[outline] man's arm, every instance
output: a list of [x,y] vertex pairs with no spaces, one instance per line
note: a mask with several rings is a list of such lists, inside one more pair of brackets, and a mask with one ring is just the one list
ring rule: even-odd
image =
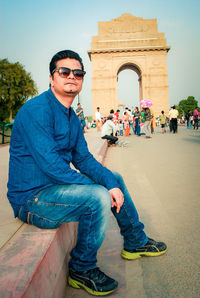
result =
[[19,113],[20,117],[18,120],[19,128],[20,130],[27,148],[34,161],[40,169],[53,183],[58,184],[91,184],[92,182],[88,178],[84,176],[72,169],[70,167],[69,163],[61,158],[57,150],[57,144],[54,138],[53,120],[50,111],[41,109],[39,114],[37,110],[41,107],[36,106],[36,108],[31,110],[24,107],[23,112]]
[[77,112],[76,110],[76,115],[79,116],[82,112],[83,114],[83,110],[81,110]]
[[105,167],[102,166],[93,156],[88,150],[87,144],[82,131],[80,127],[79,132],[79,134],[77,138],[77,142],[75,150],[73,151],[72,162],[77,169],[82,173],[86,175],[90,178],[96,183],[104,186],[109,190],[113,188],[119,188],[118,182],[116,180],[113,174],[110,170]]

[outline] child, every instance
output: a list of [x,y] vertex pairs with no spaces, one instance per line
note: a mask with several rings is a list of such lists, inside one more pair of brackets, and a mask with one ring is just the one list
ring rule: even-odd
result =
[[160,119],[160,121],[162,130],[162,134],[166,133],[166,127],[165,129],[166,125],[166,116],[164,115],[164,111],[161,111],[162,116],[161,114]]
[[119,122],[119,128],[120,136],[123,136],[123,124],[121,119]]

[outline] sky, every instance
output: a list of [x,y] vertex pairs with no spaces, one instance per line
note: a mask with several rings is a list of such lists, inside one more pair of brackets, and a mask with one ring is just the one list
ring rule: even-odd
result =
[[[25,67],[26,71],[31,73],[32,78],[36,83],[39,93],[48,89],[49,81],[49,63],[53,55],[57,52],[64,49],[70,49],[79,53],[83,60],[85,68],[87,73],[84,80],[84,86],[79,98],[86,115],[92,115],[91,68],[91,62],[87,53],[91,48],[91,42],[92,36],[98,36],[98,22],[107,21],[120,17],[124,13],[129,13],[137,17],[141,17],[145,19],[157,19],[159,33],[165,33],[167,44],[171,48],[167,55],[168,78],[169,88],[169,105],[177,104],[180,100],[185,99],[189,96],[194,96],[200,105],[200,20],[200,0],[150,0],[142,0],[138,1],[132,0],[103,0],[99,1],[89,0],[78,0],[74,1],[64,0],[57,1],[53,0],[0,0],[0,59],[7,58],[11,63],[19,62]],[[129,70],[125,70],[119,74],[118,89],[118,101],[122,101],[130,108],[139,104],[139,87],[137,75],[134,71]],[[74,102],[74,106],[76,106],[78,98]]]

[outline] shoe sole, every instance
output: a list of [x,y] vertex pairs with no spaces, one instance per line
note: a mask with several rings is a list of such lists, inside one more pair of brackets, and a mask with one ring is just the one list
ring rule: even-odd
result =
[[137,259],[144,256],[151,257],[159,256],[165,253],[167,251],[165,250],[161,252],[145,252],[131,253],[124,250],[122,250],[121,254],[122,258],[126,259],[131,260]]
[[86,286],[80,282],[73,279],[69,276],[68,277],[68,284],[72,287],[78,289],[82,288],[88,292],[89,294],[97,296],[104,296],[108,295],[118,289],[117,288],[117,287],[114,289],[107,292],[98,292],[91,289]]

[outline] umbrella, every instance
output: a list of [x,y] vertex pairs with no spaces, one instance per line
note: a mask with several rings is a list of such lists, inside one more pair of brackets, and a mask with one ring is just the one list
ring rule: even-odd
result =
[[145,108],[148,107],[149,107],[153,105],[152,101],[147,99],[143,99],[140,103],[141,106]]

